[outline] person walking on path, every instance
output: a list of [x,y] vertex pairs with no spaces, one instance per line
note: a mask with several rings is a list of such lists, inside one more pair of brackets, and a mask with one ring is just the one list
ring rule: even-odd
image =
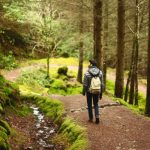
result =
[[[97,64],[95,60],[89,60],[90,64],[88,70],[84,75],[83,86],[83,95],[86,95],[87,101],[88,110],[89,122],[93,122],[93,118],[92,103],[94,104],[95,118],[96,121],[94,122],[97,124],[99,124],[99,109],[98,102],[100,98],[101,100],[104,87],[103,76],[103,75],[102,71],[98,68],[97,69]],[[92,87],[93,85],[93,88],[96,84],[98,86],[97,88],[93,90]],[[94,78],[96,79],[93,79]]]

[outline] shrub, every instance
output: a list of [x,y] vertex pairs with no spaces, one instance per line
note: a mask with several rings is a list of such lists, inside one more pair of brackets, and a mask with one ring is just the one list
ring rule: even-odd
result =
[[61,75],[66,75],[67,77],[68,67],[66,66],[62,66],[64,67],[60,67],[58,70],[58,74]]
[[68,58],[69,56],[70,55],[66,52],[64,52],[61,54],[59,55],[64,58]]
[[10,51],[7,56],[6,56],[2,54],[0,54],[0,69],[12,70],[13,69],[17,67],[17,64],[14,55],[13,57],[13,53]]

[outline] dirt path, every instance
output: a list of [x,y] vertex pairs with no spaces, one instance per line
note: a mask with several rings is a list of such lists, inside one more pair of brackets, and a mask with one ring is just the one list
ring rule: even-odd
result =
[[[112,102],[108,97],[105,97],[99,102],[101,106],[105,106],[106,107],[100,108],[100,123],[101,124],[97,125],[94,123],[88,123],[87,121],[88,119],[86,105],[86,99],[85,97],[81,95],[67,96],[59,96],[56,95],[51,97],[56,98],[63,102],[68,115],[69,115],[75,119],[78,123],[87,128],[88,136],[89,142],[90,140],[90,145],[88,150],[150,150],[150,141],[149,143],[150,135],[150,120],[149,120],[143,116],[134,113],[123,106],[106,106],[109,104],[114,104],[113,100]],[[7,80],[11,78],[11,76],[17,77],[19,73],[16,71],[6,75]],[[114,76],[112,74],[111,80]]]
[[[100,111],[101,115],[100,116],[100,123],[101,124],[97,125],[94,123],[89,123],[88,120],[87,111],[88,110],[82,109],[86,107],[86,99],[84,96],[78,95],[74,95],[76,96],[53,96],[53,98],[57,98],[63,102],[68,113],[68,115],[72,116],[79,123],[87,128],[88,136],[90,143],[90,145],[89,150],[150,150],[150,141],[149,143],[150,135],[150,120],[147,119],[142,116],[135,114],[123,106],[112,106],[101,108]],[[99,102],[101,106],[105,106],[105,104],[111,104],[115,103],[113,102],[106,97],[105,97]]]

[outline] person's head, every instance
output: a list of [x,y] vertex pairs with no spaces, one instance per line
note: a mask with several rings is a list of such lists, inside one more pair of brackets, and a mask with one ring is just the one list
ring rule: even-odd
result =
[[91,66],[97,66],[97,63],[94,59],[90,59],[89,61]]

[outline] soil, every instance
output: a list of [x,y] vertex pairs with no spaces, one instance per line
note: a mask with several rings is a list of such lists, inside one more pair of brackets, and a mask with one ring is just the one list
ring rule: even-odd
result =
[[[85,127],[86,127],[88,135],[89,142],[89,146],[88,150],[150,150],[150,141],[149,143],[150,135],[150,119],[144,116],[137,114],[136,114],[124,106],[120,105],[120,106],[117,105],[115,106],[113,101],[107,97],[103,97],[103,99],[99,101],[99,105],[105,107],[100,108],[100,124],[90,123],[86,120],[88,120],[88,116],[86,106],[86,97],[85,97],[81,95],[67,96],[51,95],[52,98],[55,98],[61,100],[64,104],[67,114],[72,117],[81,125]],[[30,140],[30,136],[29,132],[34,131],[33,123],[34,125],[34,120],[31,116],[31,118],[22,119],[21,124],[16,128],[20,128],[17,130],[24,130],[24,134],[25,134],[29,135],[27,139],[25,139],[28,143],[32,143]],[[18,118],[13,117],[12,121],[15,126],[21,120],[17,121]],[[13,76],[18,76],[17,72],[14,72]],[[10,79],[8,74],[5,78]],[[25,121],[29,119],[32,121]],[[146,90],[145,87],[144,90]]]

